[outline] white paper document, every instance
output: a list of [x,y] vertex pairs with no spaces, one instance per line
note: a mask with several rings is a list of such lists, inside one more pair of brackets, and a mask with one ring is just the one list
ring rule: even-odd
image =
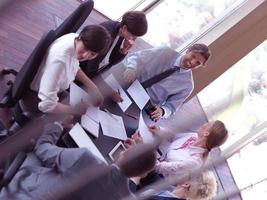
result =
[[145,143],[153,143],[154,141],[154,137],[152,133],[150,132],[148,127],[145,123],[142,115],[142,112],[140,112],[139,122],[138,129],[140,133],[141,137],[142,136],[144,144]]
[[102,129],[104,135],[111,137],[117,138],[123,140],[124,140],[128,137],[127,136],[125,128],[122,117],[109,113],[99,110],[99,118]]
[[81,124],[83,128],[93,135],[93,136],[98,137],[99,133],[99,122],[97,122],[86,115],[83,115],[81,118]]
[[84,147],[88,149],[93,154],[97,157],[102,160],[107,164],[107,162],[103,156],[95,145],[83,129],[80,125],[79,123],[76,123],[74,127],[71,129],[69,133],[72,138],[78,146],[79,147]]
[[99,133],[99,120],[98,115],[99,109],[98,107],[90,106],[87,109],[86,113],[81,117],[81,123],[82,127],[93,135],[93,136],[98,137]]
[[121,108],[123,112],[125,112],[129,106],[130,106],[132,102],[128,96],[118,82],[112,74],[110,74],[106,79],[105,77],[105,82],[115,91],[120,93],[120,97],[121,96],[123,100],[122,102],[118,102],[119,107]]
[[70,105],[74,106],[80,103],[81,102],[90,102],[90,94],[88,93],[78,86],[73,82],[72,82],[70,86],[70,99],[69,101]]
[[131,96],[139,108],[142,110],[146,104],[149,100],[150,98],[147,93],[138,80],[135,80],[127,90],[127,91]]

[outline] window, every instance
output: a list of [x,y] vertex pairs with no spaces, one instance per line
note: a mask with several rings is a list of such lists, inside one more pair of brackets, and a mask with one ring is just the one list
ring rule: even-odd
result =
[[117,20],[126,12],[130,10],[139,10],[139,11],[143,9],[152,2],[154,1],[152,0],[109,0],[110,1],[104,0],[96,0],[95,3],[94,8],[108,17],[113,20]]
[[164,45],[168,45],[173,48],[176,49],[185,42],[192,39],[198,35],[202,31],[207,29],[221,18],[230,12],[236,7],[241,4],[244,0],[222,0],[218,1],[208,0],[165,0],[147,14],[149,25],[148,32],[143,38],[149,43],[154,46]]
[[227,142],[221,147],[224,149],[251,131],[256,126],[263,122],[267,119],[267,70],[266,66],[267,44],[267,40],[266,40],[246,56],[218,78],[197,95],[203,108],[209,120],[220,119],[224,121],[230,133],[230,136]]
[[237,185],[240,189],[251,185],[255,183],[259,183],[257,185],[249,187],[246,189],[241,191],[242,198],[243,200],[260,199],[267,199],[267,175],[266,171],[267,167],[267,162],[264,158],[266,157],[267,147],[267,132],[253,142],[248,145],[239,152],[235,154],[235,155],[228,159],[228,163],[232,173]]

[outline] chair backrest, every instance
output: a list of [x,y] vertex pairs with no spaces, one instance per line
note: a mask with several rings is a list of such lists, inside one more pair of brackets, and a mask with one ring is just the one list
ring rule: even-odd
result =
[[44,33],[40,40],[20,70],[16,76],[14,83],[12,87],[12,102],[13,106],[18,100],[20,100],[27,90],[29,90],[30,86],[31,83],[34,78],[35,74],[36,74],[44,56],[45,56],[47,50],[51,43],[56,39],[56,35],[54,30],[50,30],[49,32]]
[[55,31],[56,33],[56,37],[60,37],[65,34],[77,31],[87,18],[93,9],[94,3],[92,0],[88,0],[88,1],[81,3],[77,9],[66,19],[64,21]]

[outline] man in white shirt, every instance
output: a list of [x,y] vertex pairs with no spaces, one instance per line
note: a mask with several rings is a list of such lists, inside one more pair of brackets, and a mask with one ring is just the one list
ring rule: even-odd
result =
[[85,106],[78,105],[76,108],[59,102],[59,93],[64,91],[69,88],[71,82],[76,79],[83,83],[92,94],[92,103],[97,106],[101,105],[103,101],[103,97],[97,87],[84,73],[79,67],[79,62],[95,58],[99,53],[105,52],[110,43],[110,35],[103,26],[95,25],[88,25],[83,29],[79,35],[75,33],[67,34],[59,38],[52,43],[47,52],[47,54],[43,60],[38,72],[31,85],[31,89],[38,92],[39,103],[38,104],[38,109],[43,112],[48,113],[58,113],[81,114],[85,113]]
[[[130,83],[137,79],[142,83],[147,82],[146,86],[144,86],[150,98],[151,102],[155,108],[150,114],[153,120],[158,120],[162,117],[167,118],[177,110],[184,102],[193,90],[193,84],[192,70],[205,65],[210,55],[210,49],[204,44],[194,44],[188,48],[185,54],[181,55],[174,50],[168,47],[157,47],[133,53],[126,58],[123,63],[126,69],[123,75],[126,82]],[[163,79],[157,77],[157,82],[150,81],[150,80],[166,71],[172,69],[176,69]]]

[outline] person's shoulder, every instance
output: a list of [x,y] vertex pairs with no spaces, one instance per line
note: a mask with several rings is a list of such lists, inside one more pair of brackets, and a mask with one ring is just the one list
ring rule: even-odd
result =
[[116,37],[116,36],[119,31],[120,26],[120,22],[111,20],[107,20],[109,21],[106,21],[100,24],[102,26],[108,30],[108,32],[113,36],[111,37]]

